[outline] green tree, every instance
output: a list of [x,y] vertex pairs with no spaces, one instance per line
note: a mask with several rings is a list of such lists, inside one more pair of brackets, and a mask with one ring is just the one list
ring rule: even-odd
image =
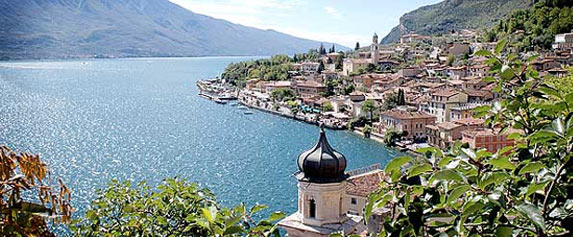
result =
[[324,65],[323,61],[320,61],[318,69],[319,74],[320,73],[325,69],[325,65]]
[[370,125],[366,124],[368,125],[365,125],[362,131],[364,135],[366,138],[370,138],[371,136],[371,132],[372,134],[373,129]]
[[355,49],[354,47],[355,51],[358,51],[360,49],[360,45],[359,42],[356,42]]
[[68,223],[74,208],[71,207],[71,193],[61,180],[57,180],[59,185],[57,188],[50,186],[50,181],[49,172],[46,164],[42,162],[39,156],[30,153],[13,151],[7,147],[2,145],[0,148],[0,183],[2,184],[0,190],[0,234],[3,236],[56,236],[49,229],[46,221],[51,219],[55,223]]
[[365,113],[367,120],[368,118],[369,124],[373,120],[374,114],[375,109],[376,111],[376,105],[374,101],[372,100],[367,100],[365,101],[364,101],[361,107],[362,110],[364,114]]
[[[433,148],[422,149],[423,158],[400,157],[389,162],[384,171],[391,177],[387,182],[383,182],[379,191],[372,194],[365,210],[365,217],[369,217],[375,207],[391,207],[393,215],[383,220],[382,236],[394,235],[409,236],[431,236],[443,234],[454,236],[569,236],[573,231],[573,200],[571,183],[573,178],[573,167],[570,160],[573,155],[573,93],[562,93],[559,88],[553,88],[540,78],[539,74],[512,53],[505,58],[500,57],[507,41],[500,41],[494,54],[487,51],[480,51],[475,54],[488,57],[491,71],[499,77],[488,77],[483,80],[495,83],[494,92],[503,93],[500,101],[476,109],[477,117],[484,117],[486,127],[494,128],[501,133],[510,133],[508,139],[514,140],[515,145],[504,148],[493,154],[484,149],[471,149],[459,142],[446,152]],[[401,169],[408,163],[408,168]]]
[[386,111],[395,108],[399,105],[399,96],[395,93],[391,93],[384,98],[384,102],[382,106],[382,110]]
[[399,89],[398,92],[396,104],[397,105],[399,106],[406,105],[405,94],[403,90],[404,89]]
[[329,112],[334,110],[334,108],[332,104],[333,103],[327,102],[322,105],[322,110],[325,112]]
[[296,98],[296,94],[293,89],[279,88],[274,90],[270,93],[271,100],[272,98],[274,102],[275,101],[279,101],[279,102],[291,100],[295,98]]
[[326,55],[327,53],[326,49],[325,49],[323,44],[321,42],[320,48],[319,46],[319,51],[320,55]]
[[403,131],[399,131],[394,129],[387,129],[384,134],[384,142],[386,145],[391,147],[396,145],[396,142],[400,141],[403,138],[401,137],[407,136],[407,133]]
[[154,189],[145,183],[141,183],[135,186],[128,182],[121,183],[115,180],[111,182],[106,190],[98,192],[98,197],[92,203],[85,216],[75,220],[71,228],[76,236],[263,236],[280,235],[275,222],[284,217],[283,213],[277,212],[273,213],[266,219],[259,221],[254,220],[255,214],[267,207],[263,205],[257,205],[249,209],[244,203],[231,208],[227,208],[218,203],[211,191],[205,188],[201,188],[196,184],[176,179],[168,179]]
[[343,57],[342,55],[338,57],[337,56],[335,63],[335,69],[340,70],[344,69],[343,68]]

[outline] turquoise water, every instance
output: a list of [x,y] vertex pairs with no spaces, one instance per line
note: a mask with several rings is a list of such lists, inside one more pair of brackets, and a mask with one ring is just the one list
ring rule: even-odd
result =
[[[196,80],[216,76],[228,63],[248,59],[237,57],[215,57],[209,58],[133,59],[72,61],[14,62],[0,63],[0,144],[6,144],[13,148],[39,153],[44,161],[48,163],[54,177],[61,177],[73,192],[73,204],[81,214],[94,197],[95,191],[112,179],[140,181],[146,180],[153,185],[168,177],[179,176],[211,188],[222,202],[230,205],[245,202],[249,204],[262,203],[269,205],[271,210],[281,210],[289,213],[296,210],[296,183],[292,174],[297,171],[296,159],[300,152],[311,147],[317,139],[318,127],[260,112],[249,115],[230,105],[220,105],[199,97],[195,84]],[[379,144],[346,131],[326,131],[331,144],[347,157],[349,170],[377,163],[384,164],[398,153]]]

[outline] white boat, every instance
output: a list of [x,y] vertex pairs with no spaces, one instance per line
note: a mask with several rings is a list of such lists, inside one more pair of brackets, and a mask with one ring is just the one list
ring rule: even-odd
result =
[[247,110],[248,108],[246,106],[240,105],[236,107],[239,109],[242,110]]

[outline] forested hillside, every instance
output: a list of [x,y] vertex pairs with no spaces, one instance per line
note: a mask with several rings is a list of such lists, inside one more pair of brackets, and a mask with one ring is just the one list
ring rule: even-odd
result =
[[499,21],[495,26],[484,34],[483,41],[495,41],[503,38],[510,37],[515,42],[516,46],[523,49],[532,50],[536,48],[550,48],[556,34],[571,32],[573,29],[573,0],[546,0],[537,3],[529,9],[516,11],[507,18]]
[[426,35],[433,35],[443,33],[457,29],[478,29],[487,28],[495,25],[498,20],[504,18],[516,10],[529,8],[534,0],[446,0],[437,4],[422,7],[406,14],[401,17],[400,21],[400,25],[395,27],[387,36],[382,39],[381,43],[385,44],[399,41],[401,35],[407,33],[416,33]]

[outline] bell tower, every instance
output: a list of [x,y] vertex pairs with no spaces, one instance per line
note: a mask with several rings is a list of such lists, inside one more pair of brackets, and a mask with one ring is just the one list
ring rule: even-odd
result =
[[352,232],[361,220],[351,219],[346,213],[348,208],[345,204],[344,200],[346,188],[346,180],[349,176],[345,173],[346,165],[346,157],[332,148],[327,139],[322,125],[317,143],[311,148],[301,153],[298,158],[297,162],[299,170],[295,175],[298,182],[298,211],[295,213],[279,222],[280,226],[287,231],[289,236],[327,236],[333,233],[342,231],[347,234]]
[[379,55],[380,55],[379,51],[380,49],[380,45],[378,39],[378,35],[375,33],[374,33],[371,46],[370,49],[370,56],[372,65],[373,64],[378,65],[379,59]]

